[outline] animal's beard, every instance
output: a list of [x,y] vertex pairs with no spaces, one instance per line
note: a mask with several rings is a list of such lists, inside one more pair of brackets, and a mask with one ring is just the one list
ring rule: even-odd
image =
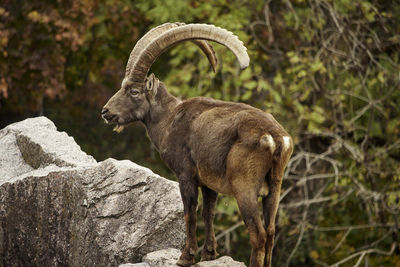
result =
[[113,128],[113,131],[116,131],[117,133],[121,133],[125,127],[125,126],[118,124]]

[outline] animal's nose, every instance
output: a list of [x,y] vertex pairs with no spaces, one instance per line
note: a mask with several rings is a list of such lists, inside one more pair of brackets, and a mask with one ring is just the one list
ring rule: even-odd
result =
[[107,108],[103,108],[101,112],[102,115],[104,116],[109,110]]
[[105,108],[103,108],[101,112],[101,114],[102,118],[106,120],[108,122],[109,122],[116,118],[117,117],[116,115],[109,112],[109,109]]

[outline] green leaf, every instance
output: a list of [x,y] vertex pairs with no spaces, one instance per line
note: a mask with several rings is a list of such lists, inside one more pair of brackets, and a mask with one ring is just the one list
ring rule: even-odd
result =
[[309,119],[316,123],[320,124],[324,122],[325,120],[324,116],[317,112],[314,111],[309,114]]
[[299,59],[298,55],[291,51],[292,52],[288,52],[287,54],[289,57],[289,59],[290,63],[295,64],[299,63],[300,61],[300,57]]
[[377,76],[379,81],[382,83],[385,83],[386,81],[385,75],[384,72],[380,71],[382,72],[379,72]]
[[251,90],[256,88],[258,84],[257,81],[251,80],[253,81],[249,81],[244,84],[245,87],[249,89],[251,89]]
[[306,76],[307,74],[308,73],[304,70],[301,70],[297,75],[297,77],[301,78]]
[[243,81],[246,81],[250,79],[252,77],[252,73],[250,68],[247,68],[241,72],[239,77],[241,77],[239,78]]
[[283,79],[281,74],[279,71],[276,76],[274,78],[274,84],[277,86],[281,85],[283,83]]
[[252,92],[251,90],[247,90],[241,97],[241,99],[245,101],[250,99],[252,96]]
[[309,121],[307,126],[307,130],[312,133],[320,133],[321,131],[317,124],[313,121]]

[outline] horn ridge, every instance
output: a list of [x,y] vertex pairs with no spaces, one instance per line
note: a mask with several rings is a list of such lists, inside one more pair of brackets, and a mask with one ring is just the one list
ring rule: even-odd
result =
[[[143,48],[152,40],[158,36],[169,30],[173,28],[178,27],[185,25],[185,23],[179,22],[175,22],[173,23],[165,23],[154,28],[149,31],[141,38],[139,40],[136,44],[131,52],[127,63],[126,68],[125,76],[129,76],[132,70],[132,66],[136,65],[137,60],[140,55],[143,51]],[[217,60],[216,55],[213,49],[212,45],[203,40],[192,40],[192,42],[198,46],[203,52],[207,57],[214,72],[215,72],[217,64]]]
[[130,74],[132,65],[134,65],[139,55],[148,42],[153,39],[158,35],[174,27],[180,26],[176,23],[165,23],[163,24],[158,26],[154,28],[149,31],[141,38],[139,40],[136,44],[131,52],[127,63],[126,68],[125,76],[129,75]]
[[[246,68],[249,64],[250,60],[246,48],[236,35],[225,29],[213,25],[203,24],[186,24],[179,27],[172,28],[166,31],[152,40],[144,47],[142,52],[135,63],[132,67],[131,76],[136,81],[142,81],[136,85],[143,87],[143,83],[147,73],[155,59],[163,53],[167,49],[183,41],[196,39],[214,41],[223,45],[230,49],[235,55],[242,69]],[[138,66],[142,70],[138,72],[135,71]],[[145,69],[146,74],[142,74]]]

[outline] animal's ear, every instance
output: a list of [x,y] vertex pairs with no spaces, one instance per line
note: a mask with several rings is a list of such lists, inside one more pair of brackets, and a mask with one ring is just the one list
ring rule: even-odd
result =
[[159,81],[152,72],[146,79],[145,90],[146,88],[147,93],[154,96],[155,95],[156,95],[158,87],[159,87]]

